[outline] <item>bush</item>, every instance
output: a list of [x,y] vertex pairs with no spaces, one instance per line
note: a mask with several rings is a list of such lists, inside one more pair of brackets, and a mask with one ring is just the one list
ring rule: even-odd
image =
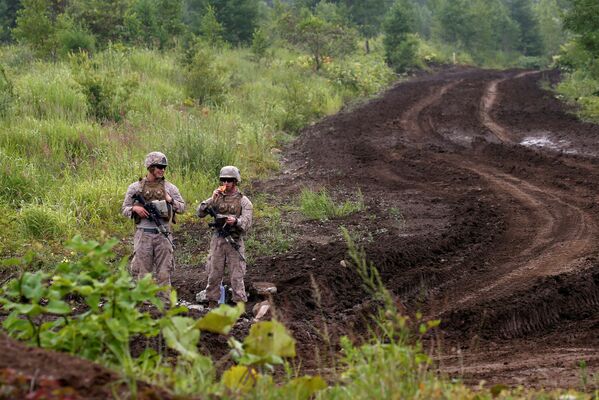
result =
[[328,79],[342,88],[350,91],[352,96],[369,96],[377,93],[388,86],[395,78],[392,70],[387,66],[382,58],[364,58],[354,61],[336,61],[324,65],[322,69]]
[[386,57],[389,64],[397,73],[404,73],[420,67],[420,63],[417,57],[419,42],[415,35],[406,35],[405,39],[398,43],[396,47],[386,49]]
[[19,222],[24,234],[34,239],[43,240],[55,240],[59,241],[65,239],[69,234],[70,216],[63,212],[57,211],[45,205],[37,205],[33,204],[25,207],[19,212]]
[[22,204],[30,201],[34,198],[39,195],[40,190],[38,178],[38,173],[32,165],[19,158],[10,158],[6,154],[0,153],[0,199],[4,202],[14,207],[18,207]]
[[93,53],[95,49],[95,37],[88,32],[80,28],[74,28],[70,29],[62,30],[57,33],[57,40],[59,48],[59,52],[64,56],[74,52],[80,52]]
[[[103,72],[97,63],[89,59],[87,53],[83,52],[71,55],[71,66],[75,80],[77,81],[86,97],[90,115],[99,121],[104,121],[108,120],[118,122],[126,115],[128,108],[128,101],[133,91],[136,90],[139,84],[139,78],[134,76],[124,76],[114,69],[108,68]],[[112,66],[118,68],[121,66]]]
[[187,69],[186,74],[186,94],[191,98],[196,100],[202,104],[207,104],[216,105],[222,103],[228,88],[229,74],[226,68],[216,64],[213,51],[206,46],[198,45]]

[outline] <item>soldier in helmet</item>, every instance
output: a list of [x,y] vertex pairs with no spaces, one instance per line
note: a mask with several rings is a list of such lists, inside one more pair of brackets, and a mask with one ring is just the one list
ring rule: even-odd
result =
[[244,240],[244,236],[252,224],[253,206],[249,199],[239,191],[237,186],[241,180],[238,168],[233,166],[225,166],[220,171],[219,177],[221,186],[214,191],[211,197],[201,203],[197,210],[198,217],[203,218],[211,212],[219,216],[216,223],[210,245],[210,251],[208,259],[208,280],[206,290],[206,296],[210,308],[216,307],[220,294],[220,288],[226,265],[229,269],[232,292],[232,301],[237,302],[248,302],[244,284],[244,277],[246,270]]
[[130,267],[130,271],[135,278],[140,278],[150,272],[159,285],[170,286],[170,275],[174,266],[173,247],[170,238],[160,232],[156,223],[148,218],[149,214],[143,206],[132,198],[134,194],[141,194],[145,203],[153,203],[160,212],[161,221],[170,233],[171,228],[170,224],[175,222],[175,214],[184,212],[185,202],[176,186],[165,180],[164,176],[168,163],[166,156],[160,152],[152,152],[147,155],[144,163],[147,170],[146,176],[133,183],[129,186],[124,199],[121,210],[124,216],[134,219],[136,227],[134,238],[134,252]]

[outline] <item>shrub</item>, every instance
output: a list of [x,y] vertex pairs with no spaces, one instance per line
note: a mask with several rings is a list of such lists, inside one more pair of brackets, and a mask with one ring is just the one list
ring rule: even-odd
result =
[[41,240],[60,240],[64,239],[68,236],[70,229],[70,216],[63,211],[58,211],[51,208],[49,206],[32,204],[22,208],[19,214],[19,220],[23,233],[31,238]]
[[417,57],[419,42],[415,35],[410,34],[405,36],[404,40],[400,41],[395,47],[386,49],[386,57],[388,62],[396,72],[401,73],[408,72],[416,68],[420,67],[420,63]]
[[192,98],[203,104],[210,104],[214,105],[222,103],[228,87],[229,73],[225,67],[217,64],[212,50],[206,46],[198,45],[187,69],[186,74],[186,84],[185,82],[187,96]]
[[4,202],[14,207],[17,207],[24,203],[28,202],[40,194],[40,189],[38,179],[38,173],[33,165],[20,158],[10,157],[0,152],[0,199]]
[[86,97],[90,115],[99,121],[111,120],[117,122],[124,118],[128,109],[128,101],[132,93],[136,89],[139,84],[139,78],[135,76],[125,76],[117,72],[116,68],[121,66],[109,66],[103,71],[98,63],[90,60],[86,52],[82,52],[70,55],[71,66],[75,80],[77,81]]
[[73,52],[80,52],[93,53],[95,49],[95,38],[93,35],[81,28],[73,27],[74,28],[61,30],[57,34],[57,40],[60,52],[63,56]]

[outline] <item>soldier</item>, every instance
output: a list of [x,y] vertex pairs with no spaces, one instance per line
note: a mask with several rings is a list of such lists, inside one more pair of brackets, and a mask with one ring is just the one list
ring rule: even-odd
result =
[[201,203],[197,210],[198,217],[202,218],[212,212],[217,216],[210,245],[210,251],[208,259],[208,280],[206,290],[206,297],[209,302],[209,308],[213,308],[217,305],[220,294],[220,288],[226,265],[229,269],[232,292],[232,301],[237,302],[247,302],[247,298],[244,283],[244,277],[246,270],[244,236],[252,224],[253,206],[249,199],[238,190],[237,185],[242,181],[237,167],[231,166],[225,166],[220,171],[219,177],[221,186],[214,191],[211,197]]
[[156,223],[149,219],[149,214],[143,206],[131,197],[136,194],[141,194],[146,203],[153,203],[160,212],[162,221],[170,234],[171,230],[170,222],[175,223],[175,213],[183,213],[185,206],[185,202],[176,186],[165,180],[164,174],[168,164],[166,156],[160,152],[151,152],[146,156],[145,163],[148,172],[146,176],[131,184],[128,188],[121,210],[123,215],[134,219],[136,226],[136,230],[134,238],[134,252],[130,267],[131,274],[138,279],[151,272],[158,285],[170,286],[170,275],[174,267],[173,247],[170,238],[160,232]]

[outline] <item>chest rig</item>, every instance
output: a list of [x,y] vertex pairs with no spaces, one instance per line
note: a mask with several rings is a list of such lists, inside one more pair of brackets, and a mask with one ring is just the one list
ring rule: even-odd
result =
[[[219,214],[226,215],[231,215],[236,217],[236,218],[240,217],[242,211],[241,200],[243,196],[242,192],[237,192],[232,194],[222,195],[217,196],[212,205],[214,210]],[[241,232],[239,228],[235,226],[230,227],[231,236],[236,239],[239,239]]]
[[[170,204],[166,204],[166,197],[165,180],[163,179],[156,180],[151,182],[144,178],[140,180],[141,184],[141,193],[146,203],[158,202],[162,201],[166,206],[166,211],[162,213],[162,218],[164,222],[171,222],[175,223],[174,213]],[[139,217],[135,218],[135,223],[139,223],[140,221]]]

